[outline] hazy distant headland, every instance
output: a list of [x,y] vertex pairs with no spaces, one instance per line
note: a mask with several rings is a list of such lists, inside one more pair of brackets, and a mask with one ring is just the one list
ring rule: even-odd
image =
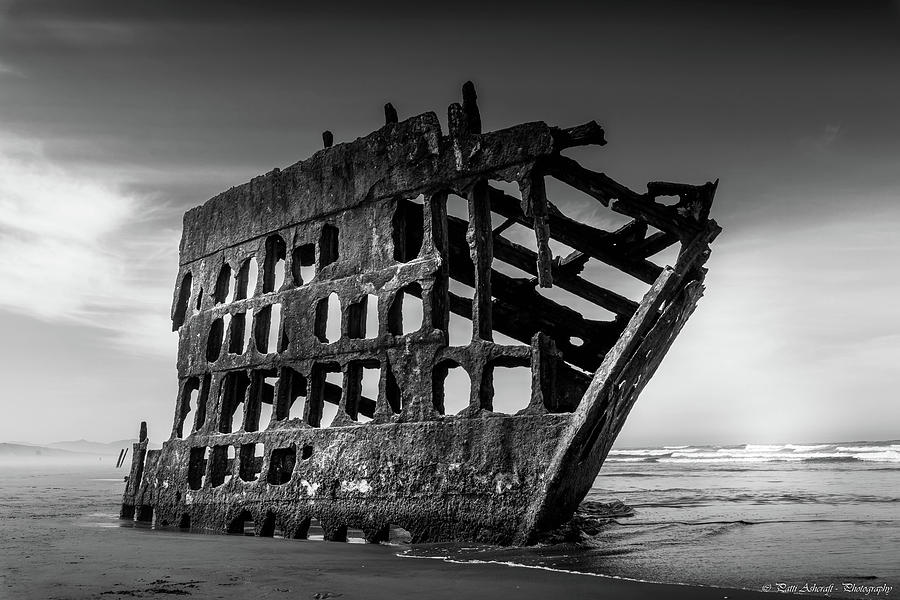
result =
[[137,439],[125,439],[106,443],[90,441],[82,439],[73,441],[61,441],[42,444],[15,441],[11,442],[0,442],[0,464],[6,465],[39,462],[49,464],[115,463],[123,449],[128,449],[129,453],[126,459],[130,458],[130,453],[132,445]]

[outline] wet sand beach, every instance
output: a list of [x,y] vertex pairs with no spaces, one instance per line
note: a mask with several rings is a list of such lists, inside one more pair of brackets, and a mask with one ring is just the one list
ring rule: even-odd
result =
[[521,600],[553,598],[761,598],[764,593],[679,585],[660,585],[606,577],[493,564],[460,564],[432,559],[400,557],[403,547],[157,531],[129,526],[115,518],[123,482],[113,468],[97,464],[66,469],[28,466],[0,468],[0,599],[95,599],[191,597],[200,599],[289,598],[435,598],[515,598]]
[[688,586],[659,585],[592,576],[488,564],[454,564],[436,560],[397,557],[397,547],[157,531],[119,527],[103,527],[74,521],[16,520],[4,522],[0,598],[21,599],[154,598],[180,596],[209,599],[281,598],[359,598],[376,599],[417,598],[442,599],[473,598],[515,598],[521,600],[555,598],[763,598],[763,593]]

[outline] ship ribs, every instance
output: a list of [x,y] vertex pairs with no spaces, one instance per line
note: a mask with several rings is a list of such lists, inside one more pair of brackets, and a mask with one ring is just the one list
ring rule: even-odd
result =
[[393,103],[384,105],[385,125],[366,136],[343,144],[325,130],[322,148],[311,157],[229,189],[185,214],[171,315],[178,338],[178,388],[172,427],[161,449],[151,449],[145,424],[134,448],[121,510],[121,518],[150,522],[156,528],[336,540],[357,536],[380,543],[405,531],[412,542],[455,540],[527,545],[568,520],[590,488],[630,409],[701,297],[710,245],[720,229],[708,216],[718,182],[695,185],[654,181],[640,194],[562,154],[572,147],[607,144],[603,128],[594,121],[566,129],[535,122],[484,132],[475,87],[469,82],[448,110],[448,132],[443,132],[434,112],[402,119]]

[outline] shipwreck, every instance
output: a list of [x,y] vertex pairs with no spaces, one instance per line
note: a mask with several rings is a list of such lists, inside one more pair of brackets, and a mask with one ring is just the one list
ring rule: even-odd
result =
[[[461,103],[450,104],[446,135],[433,111],[400,121],[392,105],[385,106],[386,125],[366,136],[340,145],[325,131],[324,148],[308,159],[231,189],[186,212],[172,312],[173,330],[179,333],[178,390],[172,434],[159,450],[149,450],[145,425],[134,447],[120,517],[153,523],[154,527],[242,533],[249,524],[254,535],[306,538],[315,523],[327,540],[346,540],[350,528],[370,542],[385,542],[392,527],[408,530],[413,542],[461,540],[526,545],[569,519],[586,495],[638,395],[652,375],[701,296],[711,242],[721,230],[709,215],[717,184],[649,183],[641,194],[563,155],[567,149],[607,143],[597,122],[564,129],[536,121],[484,133],[472,83],[464,85]],[[568,216],[548,197],[549,181],[575,189],[591,207],[616,214],[625,224],[604,228]],[[520,368],[526,375],[518,411],[495,409],[495,372]],[[642,298],[630,298],[589,277],[601,263],[648,287]],[[554,286],[595,307],[607,319],[593,319],[545,294]],[[462,344],[450,345],[450,318],[460,318],[471,330]],[[470,389],[444,388],[449,373],[467,373]],[[650,258],[674,248],[672,264],[661,267]],[[508,234],[513,227],[526,231],[530,244]],[[364,394],[363,377],[376,383]]]

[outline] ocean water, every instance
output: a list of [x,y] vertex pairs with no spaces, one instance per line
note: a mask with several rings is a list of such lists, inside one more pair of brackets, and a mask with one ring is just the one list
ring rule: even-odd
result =
[[900,596],[900,441],[808,444],[662,447],[612,450],[586,501],[609,502],[617,498],[635,510],[633,516],[612,519],[578,543],[543,545],[527,549],[478,546],[431,545],[409,549],[408,555],[442,557],[447,560],[500,562],[515,565],[575,571],[649,581],[754,589],[806,591],[828,589],[833,597],[875,597],[881,587],[881,596]]
[[[620,500],[635,510],[633,516],[610,519],[577,542],[548,544],[527,548],[504,548],[466,544],[433,544],[396,548],[400,556],[467,562],[499,562],[514,566],[563,570],[648,581],[773,590],[831,589],[831,597],[877,597],[880,585],[892,588],[880,596],[900,596],[900,441],[808,444],[668,447],[613,450],[582,507],[589,514],[592,503]],[[120,527],[117,517],[125,469],[114,469],[110,461],[61,467],[39,463],[0,466],[0,532],[7,520],[35,519],[74,522],[79,527]],[[25,539],[0,534],[0,550],[15,552]]]

